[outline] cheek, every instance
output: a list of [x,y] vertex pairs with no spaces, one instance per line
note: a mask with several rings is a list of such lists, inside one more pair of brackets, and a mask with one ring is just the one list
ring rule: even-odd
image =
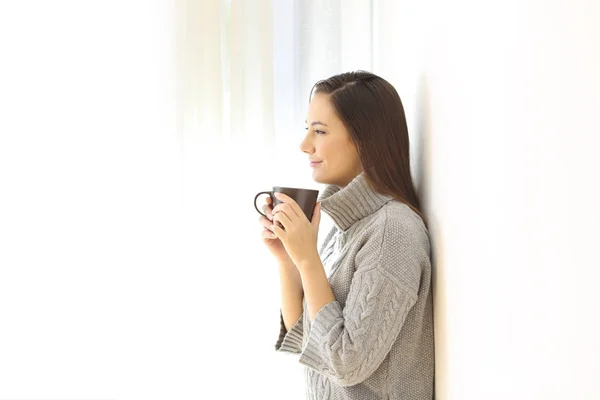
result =
[[355,150],[353,158],[355,167],[356,166],[360,166],[362,163],[359,156],[357,152]]
[[348,144],[345,149],[344,154],[344,158],[346,165],[350,166],[354,166],[360,163],[360,158],[359,160],[358,154],[354,146],[350,144]]
[[351,149],[342,149],[338,147],[336,150],[329,153],[327,159],[326,168],[329,173],[338,174],[345,174],[347,171],[356,169],[357,162],[356,155],[349,151]]
[[346,141],[340,142],[331,140],[333,141],[323,141],[316,149],[318,153],[325,161],[325,165],[330,172],[338,170],[343,170],[354,169],[360,162],[355,148],[353,144]]

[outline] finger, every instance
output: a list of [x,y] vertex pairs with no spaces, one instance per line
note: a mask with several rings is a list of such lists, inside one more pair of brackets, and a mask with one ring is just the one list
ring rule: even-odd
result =
[[300,217],[304,214],[302,210],[295,200],[288,196],[282,193],[278,192],[277,192],[273,195],[283,203],[291,207],[294,211],[297,216]]
[[263,211],[266,215],[269,220],[272,220],[272,210],[271,206],[267,204],[268,205],[263,205]]
[[276,236],[277,238],[285,240],[285,236],[286,232],[285,229],[280,226],[280,223],[276,223],[278,222],[274,223],[272,227],[272,231]]
[[267,229],[264,229],[261,234],[262,238],[265,239],[277,239],[277,237],[274,233]]
[[280,212],[273,215],[273,223],[276,227],[277,226],[276,222],[280,222],[284,229],[286,230],[290,227],[292,226],[290,218],[286,214],[285,212]]
[[298,218],[299,216],[294,210],[292,206],[289,204],[284,203],[280,203],[274,208],[272,213],[273,215],[279,212],[283,212],[291,219]]
[[267,204],[271,204],[272,202],[272,200],[270,196],[267,196],[266,199]]
[[272,224],[272,222],[265,217],[263,216],[262,215],[259,219],[259,221],[262,227],[270,230],[270,228]]

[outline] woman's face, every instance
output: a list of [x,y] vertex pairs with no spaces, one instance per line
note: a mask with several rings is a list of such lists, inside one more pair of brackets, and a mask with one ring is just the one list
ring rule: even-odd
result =
[[306,135],[300,146],[300,150],[307,154],[312,170],[312,179],[319,183],[336,185],[344,187],[362,171],[362,167],[357,150],[351,139],[349,134],[330,103],[328,94],[318,93],[313,96],[309,105],[306,123],[307,129]]

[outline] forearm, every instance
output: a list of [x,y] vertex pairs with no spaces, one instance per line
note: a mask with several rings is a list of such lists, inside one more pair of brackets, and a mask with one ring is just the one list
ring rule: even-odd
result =
[[331,302],[336,300],[323,267],[320,257],[316,256],[300,265],[299,268],[303,288],[306,299],[310,322],[314,321],[315,316],[322,307]]
[[303,293],[302,282],[300,274],[294,264],[290,261],[285,263],[279,263],[281,302],[282,315],[286,329],[289,331],[290,329],[299,318],[303,311]]

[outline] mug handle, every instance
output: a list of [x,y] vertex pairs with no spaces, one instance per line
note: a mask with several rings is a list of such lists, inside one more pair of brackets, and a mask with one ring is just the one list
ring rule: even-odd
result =
[[267,218],[268,218],[267,215],[260,211],[256,204],[256,202],[259,196],[263,194],[267,194],[271,197],[272,195],[270,191],[264,191],[257,193],[254,200],[254,205],[257,212],[263,216]]

